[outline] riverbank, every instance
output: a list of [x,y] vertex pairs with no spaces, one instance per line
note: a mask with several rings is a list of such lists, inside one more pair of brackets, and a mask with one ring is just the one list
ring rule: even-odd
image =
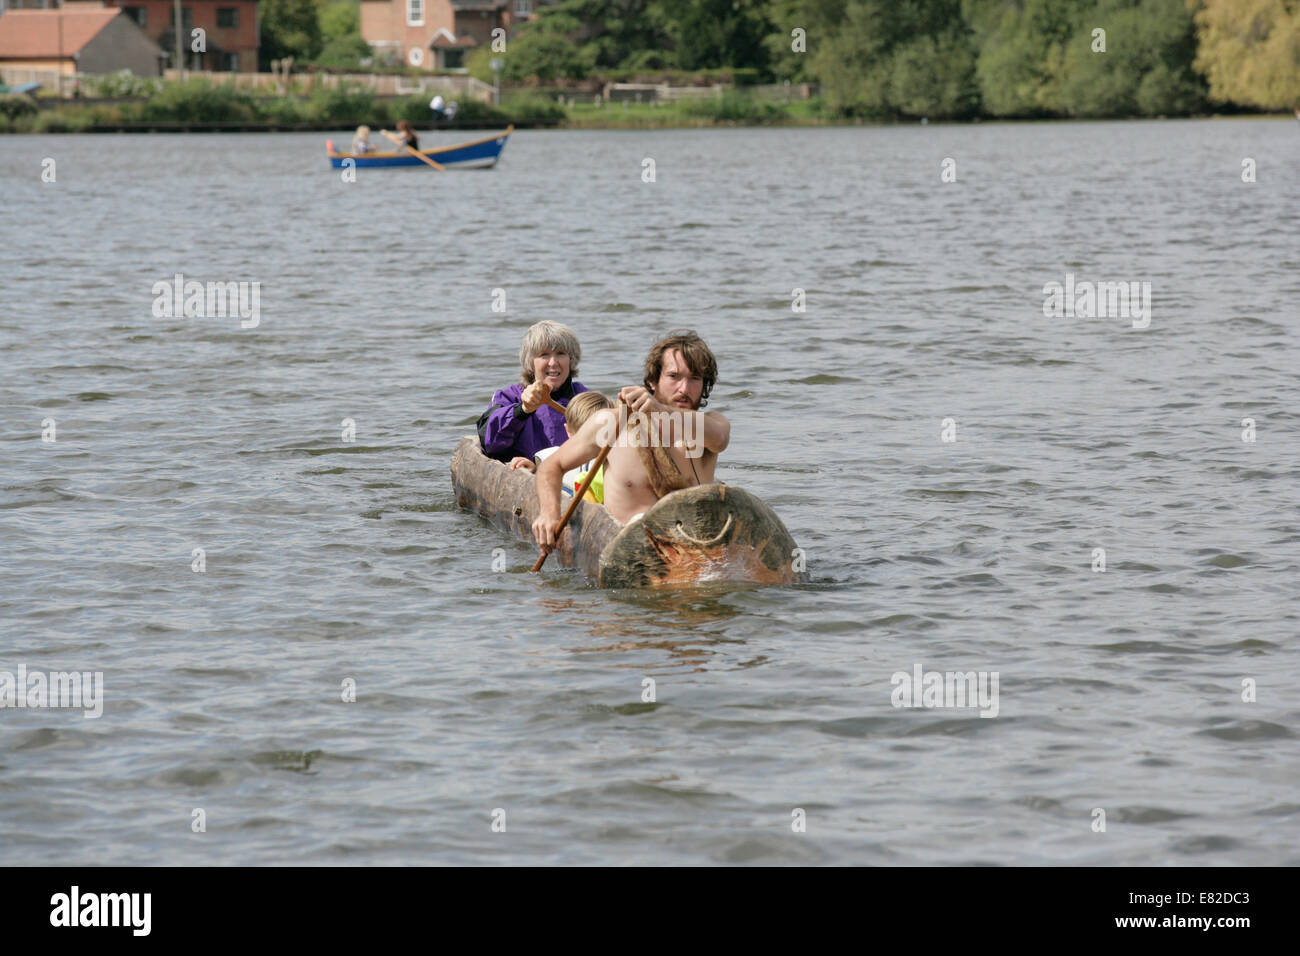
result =
[[[64,101],[53,105],[13,94],[0,95],[0,133],[335,132],[364,124],[376,128],[394,128],[399,120],[408,120],[418,129],[456,130],[565,128],[570,129],[657,129],[747,126],[834,126],[917,122],[913,119],[846,117],[833,112],[820,97],[782,102],[754,96],[742,90],[728,90],[715,97],[666,103],[560,103],[535,94],[507,95],[499,107],[473,101],[462,104],[455,121],[433,123],[425,95],[386,97],[349,89],[320,90],[306,97],[258,96],[242,89],[192,82],[167,86],[160,95],[148,98]],[[977,116],[973,122],[1007,119]],[[1249,113],[1262,116],[1287,114]],[[1226,115],[1245,115],[1239,110]]]

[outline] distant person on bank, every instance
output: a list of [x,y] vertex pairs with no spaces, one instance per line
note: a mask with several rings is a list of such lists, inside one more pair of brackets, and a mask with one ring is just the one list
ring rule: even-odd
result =
[[568,437],[565,430],[565,416],[544,403],[548,387],[551,398],[565,408],[572,397],[589,390],[575,379],[581,355],[581,349],[576,334],[568,326],[552,321],[542,321],[530,327],[524,335],[519,354],[521,369],[520,382],[496,392],[491,405],[477,421],[477,430],[483,450],[488,456],[516,467],[515,458],[530,464],[539,450],[565,444]]

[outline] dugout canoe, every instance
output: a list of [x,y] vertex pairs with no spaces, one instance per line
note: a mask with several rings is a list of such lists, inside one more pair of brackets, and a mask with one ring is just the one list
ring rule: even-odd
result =
[[[793,583],[807,579],[801,555],[781,519],[762,500],[738,487],[717,483],[687,488],[665,496],[642,516],[623,526],[602,506],[586,500],[579,505],[550,561],[582,570],[601,587],[650,587],[717,582],[739,582],[765,585]],[[477,436],[466,436],[458,443],[451,461],[451,476],[458,506],[480,513],[498,528],[533,543],[532,526],[538,512],[534,476],[524,470],[513,470],[483,454]]]
[[[496,164],[514,128],[512,124],[503,133],[482,139],[450,146],[419,150],[421,154],[448,168],[487,168]],[[432,169],[428,164],[409,151],[371,152],[358,156],[343,152],[336,152],[332,140],[327,140],[327,152],[332,169],[342,168],[344,160],[353,160],[356,168],[415,166]]]

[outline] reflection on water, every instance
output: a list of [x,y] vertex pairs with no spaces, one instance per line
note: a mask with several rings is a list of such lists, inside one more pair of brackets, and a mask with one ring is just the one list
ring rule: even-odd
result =
[[628,589],[597,592],[588,597],[545,598],[536,602],[539,610],[560,616],[570,636],[568,651],[575,654],[617,654],[621,652],[637,652],[632,660],[611,659],[605,663],[613,667],[645,668],[645,651],[662,651],[665,655],[657,666],[703,671],[714,654],[710,647],[719,644],[741,644],[745,641],[727,636],[726,623],[745,612],[725,599],[731,592],[751,589],[714,586],[703,588]]

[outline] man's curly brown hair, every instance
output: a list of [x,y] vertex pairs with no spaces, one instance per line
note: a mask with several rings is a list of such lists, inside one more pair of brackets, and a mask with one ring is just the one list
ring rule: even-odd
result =
[[653,394],[662,372],[664,354],[668,351],[675,349],[679,351],[691,372],[701,376],[703,384],[699,406],[702,410],[707,404],[707,399],[717,379],[718,372],[716,359],[704,340],[695,331],[678,329],[673,331],[652,346],[645,363],[643,386]]

